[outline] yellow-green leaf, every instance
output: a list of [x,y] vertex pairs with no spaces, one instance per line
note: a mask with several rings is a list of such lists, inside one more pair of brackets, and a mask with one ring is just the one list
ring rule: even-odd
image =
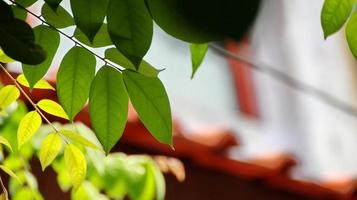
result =
[[6,173],[11,177],[16,179],[16,180],[20,182],[20,180],[18,176],[10,169],[7,167],[3,165],[0,165],[0,169],[2,170]]
[[32,138],[32,137],[37,131],[41,125],[42,121],[42,119],[40,115],[35,111],[31,111],[24,116],[20,122],[17,133],[18,144],[18,148],[19,148],[28,141]]
[[[38,81],[33,88],[38,89],[45,89],[54,90],[55,92],[55,88],[49,83],[46,80],[42,79]],[[17,77],[17,81],[22,85],[26,87],[29,87],[29,84],[25,76],[23,75],[25,74],[22,74]]]
[[5,109],[11,104],[19,98],[20,94],[19,90],[13,85],[9,85],[2,88],[1,87],[0,94],[0,108],[4,110]]
[[72,184],[75,190],[79,187],[84,180],[85,179],[87,166],[86,160],[83,154],[77,147],[72,144],[69,144],[65,149],[64,155],[66,168],[71,178]]
[[101,149],[96,145],[90,141],[83,137],[78,133],[73,131],[67,130],[61,130],[60,133],[66,137],[74,142],[76,142],[84,146],[99,150]]
[[60,137],[57,133],[51,133],[45,138],[41,146],[39,154],[39,158],[41,163],[42,169],[43,170],[52,163],[52,162],[56,157],[60,151],[62,147],[62,141]]
[[0,117],[8,117],[9,116],[8,113],[2,110],[0,110]]
[[0,137],[0,144],[2,144],[6,146],[12,151],[12,148],[8,140],[5,138],[1,136]]
[[48,99],[44,99],[40,101],[37,104],[42,110],[52,115],[66,119],[69,119],[67,115],[61,105],[54,101]]
[[15,62],[15,60],[14,60],[5,54],[1,48],[0,49],[0,62],[2,63],[6,63]]

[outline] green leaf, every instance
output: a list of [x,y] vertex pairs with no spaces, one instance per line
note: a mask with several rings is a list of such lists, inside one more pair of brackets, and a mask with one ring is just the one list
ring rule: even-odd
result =
[[66,137],[74,142],[76,142],[86,147],[89,147],[98,150],[100,150],[100,147],[99,147],[90,141],[83,137],[78,133],[73,131],[67,130],[61,130],[60,133]]
[[71,178],[72,184],[75,190],[79,187],[84,180],[86,175],[87,165],[86,160],[83,154],[77,147],[72,144],[70,144],[66,146],[64,153],[65,163],[67,171]]
[[121,52],[137,67],[141,64],[142,59],[149,49],[151,44],[153,32],[153,23],[149,12],[147,8],[144,0],[109,0],[109,4],[107,12],[108,31],[112,41],[119,51]]
[[84,49],[79,47],[73,47],[65,56],[60,66],[57,76],[57,92],[59,101],[68,115],[72,122],[75,116],[82,108],[88,99],[91,81],[93,80],[95,73],[96,62],[95,58],[91,53]]
[[57,11],[57,9],[59,6],[59,4],[63,1],[61,0],[45,0],[45,1],[53,11]]
[[20,180],[18,176],[9,168],[3,165],[0,165],[0,169],[4,171],[6,173],[11,177],[16,179],[16,180],[20,182]]
[[99,30],[103,23],[106,13],[107,8],[108,0],[70,0],[71,4],[72,12],[73,13],[75,22],[78,28],[86,35],[90,42],[93,42],[95,36]]
[[[5,53],[7,55],[13,59],[20,61],[20,62],[33,65],[41,63],[46,59],[46,52],[39,45],[35,44],[35,37],[32,28],[26,23],[18,19],[13,18],[15,19],[8,21],[0,21],[0,46]],[[0,18],[5,17],[0,14]],[[11,13],[12,13],[11,9],[9,8]]]
[[357,30],[357,11],[355,11],[350,18],[350,19],[347,24],[346,29],[346,36],[349,47],[354,57],[357,59],[357,36],[356,38]]
[[126,70],[123,73],[124,81],[131,101],[134,107],[137,112],[140,119],[153,136],[162,143],[172,146],[172,124],[171,111],[169,102],[168,97],[163,84],[158,78],[154,77],[148,77],[132,71]]
[[[45,89],[54,90],[55,92],[55,88],[49,83],[46,80],[42,79],[40,80],[35,84],[33,88],[36,89]],[[29,87],[29,84],[25,76],[23,75],[25,74],[21,74],[17,77],[16,81],[22,85],[22,86]]]
[[325,40],[328,36],[329,36],[338,31],[343,26],[350,15],[351,12],[355,4],[356,0],[325,0],[321,14],[321,22],[324,33]]
[[89,101],[89,110],[92,126],[95,132],[97,137],[103,146],[104,150],[108,154],[113,146],[115,145],[122,135],[124,130],[127,118],[128,108],[128,98],[123,81],[122,74],[116,70],[108,66],[103,66],[98,72],[95,78],[92,83],[90,92]]
[[[127,69],[129,69],[136,70],[135,66],[131,63],[131,61],[127,59],[124,55],[115,48],[110,48],[105,51],[105,58]],[[148,76],[157,77],[159,73],[162,70],[159,70],[155,68],[147,62],[144,60],[143,60],[140,65],[138,71],[140,73]]]
[[15,18],[25,21],[27,17],[27,11],[23,9],[18,7],[19,6],[13,5],[12,4],[11,8],[14,14]]
[[42,124],[42,120],[39,114],[35,111],[31,111],[24,116],[20,122],[17,133],[18,147],[19,150],[23,144],[24,144],[32,138],[32,137],[37,131],[41,125]]
[[15,62],[15,60],[14,60],[5,54],[1,48],[0,49],[0,62],[2,63],[6,63]]
[[164,200],[165,198],[166,187],[165,184],[165,179],[162,173],[159,168],[156,164],[157,163],[151,162],[153,163],[149,165],[149,171],[150,169],[153,173],[155,178],[156,192],[156,200]]
[[44,171],[46,167],[50,165],[57,156],[60,151],[61,151],[62,145],[62,141],[58,133],[51,133],[46,137],[42,143],[39,154],[39,158],[41,163],[42,169]]
[[182,6],[182,1],[178,0],[146,0],[151,14],[156,23],[166,32],[174,37],[187,42],[194,43],[204,43],[215,40],[220,39],[220,37],[215,34],[211,33],[212,32],[202,30],[202,28],[194,24],[185,16],[185,12],[179,7]]
[[61,105],[54,101],[47,99],[41,99],[37,104],[37,106],[47,113],[48,113],[55,116],[66,119],[69,119],[66,113],[62,107]]
[[0,137],[0,144],[2,144],[6,146],[12,151],[12,148],[8,140],[5,138],[1,136]]
[[107,46],[112,45],[112,42],[109,36],[109,35],[106,24],[103,24],[95,36],[93,42],[90,42],[86,35],[78,28],[75,29],[75,31],[74,35],[77,40],[86,45],[94,48],[98,48]]
[[42,8],[41,13],[45,20],[51,25],[55,27],[60,29],[68,27],[74,25],[74,21],[72,16],[61,6],[58,6],[58,7],[56,12],[51,9],[47,4],[44,4]]
[[208,44],[190,44],[191,59],[192,63],[192,73],[191,78],[193,78],[196,72],[200,66],[206,54],[208,48]]
[[38,1],[36,0],[16,0],[16,4],[17,3],[25,7],[29,7]]
[[8,85],[0,89],[0,109],[5,110],[7,107],[18,99],[20,95],[20,93],[16,86],[12,85]]
[[29,65],[23,64],[22,66],[23,72],[30,85],[30,89],[34,89],[33,88],[37,82],[43,78],[43,77],[47,72],[52,63],[54,57],[56,53],[59,46],[60,40],[60,36],[58,32],[49,27],[44,25],[41,25],[34,28],[35,38],[36,43],[37,43],[42,46],[42,47],[47,53],[47,57],[45,61],[40,64],[36,65]]

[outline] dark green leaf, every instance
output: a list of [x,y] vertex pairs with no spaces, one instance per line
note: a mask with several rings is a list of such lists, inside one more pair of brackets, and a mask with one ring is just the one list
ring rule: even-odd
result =
[[34,28],[35,38],[36,43],[37,43],[42,46],[47,53],[47,57],[45,61],[40,64],[36,65],[31,65],[23,64],[22,68],[25,76],[29,83],[29,86],[31,90],[39,80],[43,78],[43,77],[47,72],[52,63],[52,61],[56,53],[59,46],[60,40],[60,36],[58,32],[49,27],[44,25],[41,25]]
[[321,23],[324,31],[324,35],[325,39],[332,34],[338,31],[343,26],[350,15],[351,12],[356,2],[355,0],[325,0],[321,15]]
[[51,25],[57,28],[65,28],[74,25],[74,21],[73,18],[63,7],[59,6],[58,5],[57,12],[55,12],[46,4],[44,4],[42,8],[41,13],[45,20]]
[[144,1],[145,0],[110,0],[107,13],[108,31],[112,41],[119,51],[120,51],[137,67],[141,64],[142,59],[149,49],[151,44],[153,32],[153,23],[149,12]]
[[196,72],[200,66],[206,54],[208,48],[208,44],[190,44],[191,59],[192,63],[192,73],[191,78],[193,78]]
[[46,52],[38,45],[34,43],[35,37],[32,28],[26,23],[15,18],[12,22],[6,23],[0,23],[0,47],[4,50],[5,54],[14,59],[27,64],[33,64],[33,65],[41,63],[46,59]]
[[115,145],[122,135],[123,133],[127,118],[128,110],[128,98],[123,81],[122,74],[116,70],[108,66],[104,66],[99,70],[92,83],[90,91],[89,102],[89,110],[92,126],[95,131],[97,137],[101,143],[106,153],[108,154],[113,146]]
[[347,24],[346,29],[346,36],[349,47],[352,53],[357,60],[357,36],[356,38],[357,32],[357,11],[355,11],[350,18],[350,19]]
[[14,14],[15,18],[20,19],[20,20],[25,21],[27,17],[27,11],[25,11],[25,10],[14,5],[12,5],[11,8]]
[[154,77],[148,77],[132,71],[126,70],[123,73],[124,81],[131,101],[134,107],[137,112],[140,119],[146,127],[156,139],[163,143],[168,144],[172,146],[172,124],[171,111],[169,102],[168,97],[163,84],[158,78]]
[[[120,52],[115,48],[110,48],[105,51],[105,58],[127,69],[129,69],[136,70],[135,66]],[[159,70],[155,68],[144,60],[140,64],[138,72],[145,75],[155,77],[159,74],[160,70]]]
[[73,47],[65,56],[60,66],[57,76],[57,92],[59,101],[63,107],[72,122],[77,113],[80,111],[88,99],[90,87],[91,82],[94,77],[95,73],[96,62],[95,58],[91,53],[84,49],[79,47]]
[[59,6],[59,4],[63,1],[61,0],[45,0],[46,3],[51,7],[53,11],[56,11]]
[[1,24],[6,23],[13,22],[14,20],[14,16],[13,12],[8,4],[3,1],[0,1],[0,22]]
[[199,27],[193,24],[185,17],[184,12],[179,9],[180,3],[176,0],[146,0],[148,5],[152,16],[156,23],[166,32],[174,37],[188,42],[195,43],[203,43],[215,40],[217,40],[219,37],[207,31],[203,30]]
[[25,7],[28,7],[32,5],[38,1],[36,0],[16,0],[17,3]]
[[78,28],[86,35],[90,42],[93,42],[95,36],[99,30],[103,23],[106,13],[107,8],[108,0],[71,0],[71,6],[74,17],[74,19]]
[[103,24],[96,35],[95,36],[93,41],[92,44],[80,29],[76,28],[75,31],[74,35],[77,40],[86,45],[94,48],[98,48],[107,46],[112,45],[112,42],[109,36],[106,24]]

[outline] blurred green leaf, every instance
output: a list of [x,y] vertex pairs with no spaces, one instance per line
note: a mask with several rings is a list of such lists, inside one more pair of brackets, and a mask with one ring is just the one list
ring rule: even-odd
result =
[[53,11],[57,11],[57,9],[62,1],[63,0],[45,0],[45,1]]
[[338,31],[343,26],[350,15],[351,12],[356,2],[355,0],[325,0],[321,14],[321,22],[324,33],[325,40],[328,36],[329,36]]
[[192,73],[191,78],[193,78],[196,72],[202,63],[203,60],[206,54],[208,48],[208,44],[190,44],[191,59],[192,63]]

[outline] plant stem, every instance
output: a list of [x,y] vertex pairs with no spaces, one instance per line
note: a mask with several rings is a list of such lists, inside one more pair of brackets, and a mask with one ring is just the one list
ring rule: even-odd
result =
[[6,188],[3,183],[2,179],[0,176],[0,181],[1,187],[5,196],[5,200],[9,200],[8,195],[7,189]]
[[16,86],[21,92],[34,108],[48,124],[58,133],[59,131],[57,129],[47,118],[38,107],[27,94],[23,89],[18,83],[16,79],[12,77],[12,76],[1,63],[0,65],[1,69],[5,72],[6,75],[13,81]]

